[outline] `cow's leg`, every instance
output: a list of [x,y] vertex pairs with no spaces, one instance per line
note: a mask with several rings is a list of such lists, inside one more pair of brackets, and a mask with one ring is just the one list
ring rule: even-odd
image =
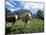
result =
[[15,28],[14,27],[15,22],[12,22],[13,26],[11,27]]
[[14,26],[15,22],[13,22],[13,24]]
[[29,29],[29,23],[30,23],[28,19],[27,25],[27,29]]
[[26,33],[26,26],[27,22],[25,22],[24,27],[24,33]]
[[28,22],[27,24],[29,24],[29,19]]
[[26,22],[24,25],[24,34],[26,31]]

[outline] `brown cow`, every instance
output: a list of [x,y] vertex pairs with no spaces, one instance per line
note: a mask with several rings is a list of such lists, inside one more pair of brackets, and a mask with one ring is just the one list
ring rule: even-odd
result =
[[6,22],[12,22],[13,24],[13,26],[18,17],[17,15],[13,16],[7,16],[6,18]]

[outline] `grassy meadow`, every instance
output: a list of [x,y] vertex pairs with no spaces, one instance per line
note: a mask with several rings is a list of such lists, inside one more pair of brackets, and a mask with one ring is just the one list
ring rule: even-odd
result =
[[21,19],[16,21],[13,27],[12,23],[7,22],[6,27],[6,33],[13,33],[17,34],[24,33],[35,33],[44,32],[44,20],[35,18],[31,19],[33,20],[29,20],[29,24],[28,22],[25,26],[25,24]]

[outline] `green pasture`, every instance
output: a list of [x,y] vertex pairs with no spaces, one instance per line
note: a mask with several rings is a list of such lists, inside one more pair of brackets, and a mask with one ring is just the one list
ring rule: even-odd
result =
[[6,26],[6,33],[13,33],[17,34],[24,33],[35,33],[44,32],[44,20],[40,19],[38,19],[34,18],[34,19],[28,21],[30,22],[26,24],[21,20],[17,20],[14,25],[13,27],[12,23],[7,22],[5,28]]

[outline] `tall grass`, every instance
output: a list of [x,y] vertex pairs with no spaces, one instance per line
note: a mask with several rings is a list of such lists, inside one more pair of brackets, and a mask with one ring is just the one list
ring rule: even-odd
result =
[[21,20],[19,20],[15,22],[14,27],[10,22],[10,25],[7,21],[6,28],[6,33],[35,33],[40,32],[44,32],[44,20],[38,19],[33,19],[28,21],[30,22],[25,25],[27,26],[23,26],[26,24]]

